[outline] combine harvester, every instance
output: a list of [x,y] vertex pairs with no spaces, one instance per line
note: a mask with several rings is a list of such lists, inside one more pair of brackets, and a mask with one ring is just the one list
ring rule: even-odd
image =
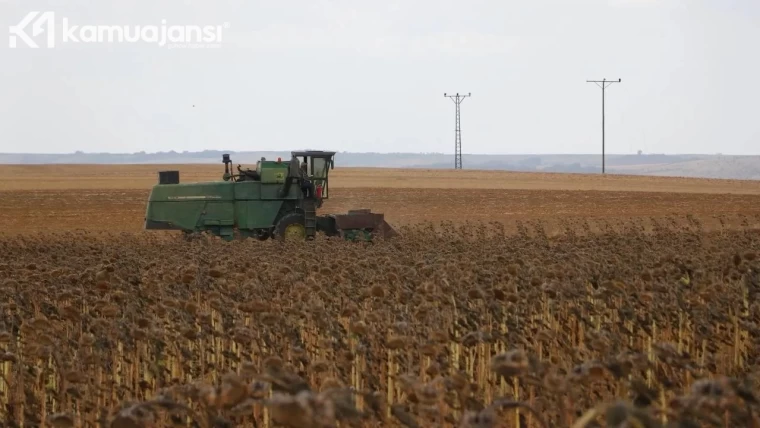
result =
[[289,162],[269,161],[264,158],[257,162],[256,170],[237,168],[238,174],[231,174],[229,154],[222,155],[225,171],[222,182],[179,183],[179,171],[159,171],[159,184],[153,186],[147,205],[144,228],[148,230],[179,230],[188,235],[207,231],[228,241],[239,238],[312,240],[319,231],[328,236],[339,236],[349,240],[371,240],[376,237],[390,238],[398,234],[385,220],[383,215],[366,209],[352,210],[345,214],[317,216],[316,211],[328,197],[328,171],[334,168],[334,152],[318,151],[294,151]]

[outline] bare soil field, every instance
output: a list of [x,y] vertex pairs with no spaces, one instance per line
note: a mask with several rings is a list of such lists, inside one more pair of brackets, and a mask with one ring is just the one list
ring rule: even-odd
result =
[[[331,197],[324,207],[324,212],[342,212],[354,208],[366,208],[385,213],[389,222],[398,226],[427,221],[437,222],[498,221],[514,232],[517,220],[542,219],[550,232],[561,229],[564,221],[586,218],[594,225],[600,220],[608,222],[633,218],[642,219],[690,215],[702,222],[705,228],[742,225],[757,226],[760,213],[760,181],[749,181],[570,174],[517,173],[490,171],[347,169],[336,168],[331,174]],[[34,231],[60,231],[82,229],[94,231],[137,231],[141,230],[148,191],[157,180],[157,170],[178,169],[182,181],[220,180],[222,165],[37,165],[31,166],[0,166],[0,223],[5,234]]]
[[[532,173],[523,172],[417,169],[338,168],[331,172],[331,185],[337,188],[411,188],[521,190],[594,190],[684,193],[723,193],[760,195],[760,181],[727,180],[690,178],[611,175]],[[106,189],[148,189],[157,182],[157,172],[163,170],[179,170],[182,181],[220,180],[224,169],[221,164],[193,164],[189,165],[0,165],[0,191],[13,190]]]

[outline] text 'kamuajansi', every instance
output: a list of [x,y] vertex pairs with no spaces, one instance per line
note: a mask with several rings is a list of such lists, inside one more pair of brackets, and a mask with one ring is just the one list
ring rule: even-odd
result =
[[9,44],[12,49],[18,47],[18,40],[23,41],[28,47],[35,48],[39,47],[34,38],[46,32],[46,47],[51,48],[55,47],[57,41],[64,43],[147,43],[155,44],[161,47],[216,47],[223,41],[223,29],[229,28],[229,22],[222,25],[168,25],[167,20],[163,19],[160,25],[90,25],[72,24],[68,17],[61,18],[61,33],[56,31],[57,24],[54,12],[30,12],[16,25],[9,28]]

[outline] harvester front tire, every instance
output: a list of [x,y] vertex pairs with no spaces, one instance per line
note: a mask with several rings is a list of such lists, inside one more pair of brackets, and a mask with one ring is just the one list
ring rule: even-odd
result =
[[299,240],[306,240],[306,232],[304,215],[300,213],[290,213],[281,218],[275,227],[274,234],[275,239],[281,241],[297,238]]

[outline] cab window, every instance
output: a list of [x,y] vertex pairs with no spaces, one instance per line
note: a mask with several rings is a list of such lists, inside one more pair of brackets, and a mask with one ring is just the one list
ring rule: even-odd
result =
[[312,158],[312,174],[315,179],[326,179],[327,175],[328,175],[329,163],[328,159],[324,158]]

